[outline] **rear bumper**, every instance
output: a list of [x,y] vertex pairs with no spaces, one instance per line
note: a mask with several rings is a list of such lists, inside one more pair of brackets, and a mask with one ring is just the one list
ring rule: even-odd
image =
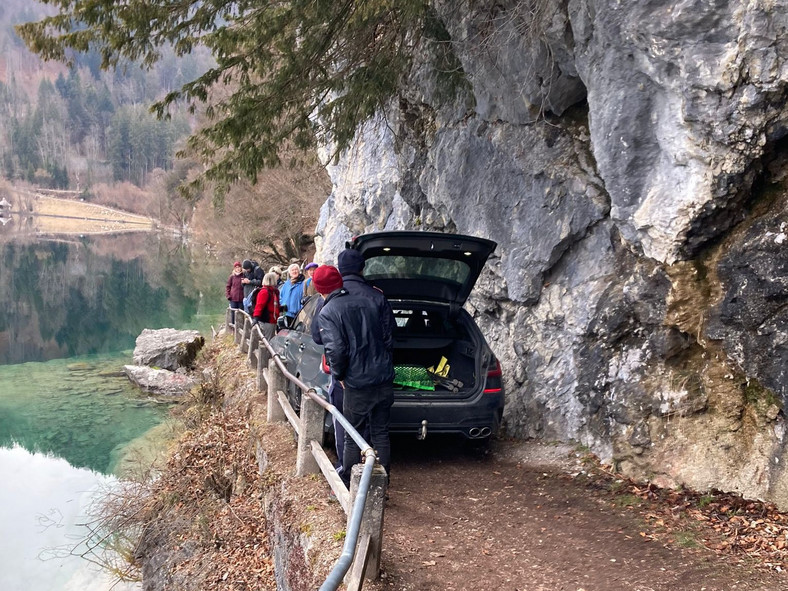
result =
[[484,394],[472,401],[458,402],[429,402],[422,400],[416,403],[404,400],[395,402],[392,408],[390,431],[394,433],[409,433],[419,436],[422,432],[426,420],[426,433],[457,434],[470,439],[484,438],[496,433],[499,427],[503,408],[503,392],[494,394]]

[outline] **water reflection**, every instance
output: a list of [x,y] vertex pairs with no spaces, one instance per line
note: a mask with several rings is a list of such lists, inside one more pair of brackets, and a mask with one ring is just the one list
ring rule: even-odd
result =
[[47,360],[61,357],[120,350],[133,347],[134,341],[143,328],[188,326],[201,307],[201,292],[214,311],[224,306],[221,277],[217,276],[199,290],[198,278],[211,270],[210,264],[196,269],[187,248],[163,235],[150,233],[102,236],[72,240],[0,243],[0,364]]
[[[16,447],[8,449],[0,449],[0,471],[4,476],[0,492],[0,521],[5,535],[0,536],[0,590],[21,590],[105,591],[112,586],[112,578],[97,565],[75,556],[84,550],[82,540],[89,534],[84,525],[87,511],[95,495],[113,484],[113,480],[89,470],[73,468],[64,460],[41,454],[32,454],[21,448]],[[139,589],[139,585],[119,584],[111,588],[116,591]]]
[[197,261],[183,244],[153,232],[38,241],[20,237],[0,242],[0,475],[0,521],[5,535],[0,537],[0,590],[59,591],[116,591],[130,587],[112,586],[111,578],[95,565],[70,554],[87,532],[75,525],[84,520],[84,510],[100,487],[114,482],[110,474],[126,474],[150,467],[150,448],[156,446],[156,438],[168,436],[168,406],[135,389],[121,372],[122,365],[130,362],[135,339],[142,329],[159,327],[194,328],[209,336],[211,326],[221,320],[226,303],[223,294],[228,270],[208,261]]
[[71,465],[105,473],[113,472],[122,447],[162,421],[168,408],[136,389],[120,371],[122,364],[130,362],[124,355],[116,354],[49,361],[45,363],[30,363],[0,366],[0,448],[19,444],[30,451],[50,453],[67,460]]

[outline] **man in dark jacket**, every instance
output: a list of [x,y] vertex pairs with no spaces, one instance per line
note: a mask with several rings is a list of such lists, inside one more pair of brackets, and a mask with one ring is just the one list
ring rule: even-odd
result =
[[243,277],[242,281],[244,288],[244,299],[257,287],[262,286],[263,270],[251,260],[245,259],[242,264],[243,272]]
[[390,305],[383,292],[367,283],[362,274],[365,264],[365,259],[359,251],[347,248],[338,255],[337,266],[343,280],[343,287],[348,290],[351,294],[364,296],[371,299],[377,307],[380,315],[384,336],[388,340],[392,340],[395,326],[395,319]]
[[[365,264],[364,257],[359,251],[348,249],[338,254],[338,268],[343,280],[343,286],[349,293],[370,298],[378,308],[382,324],[384,340],[393,342],[393,334],[395,326],[395,320],[390,304],[381,291],[367,283],[362,274]],[[344,453],[344,442],[345,432],[343,426],[338,421],[334,421],[336,454],[339,460],[337,471],[341,476],[343,469],[342,464]],[[329,401],[342,413],[344,405],[344,392],[341,384],[332,379],[328,395]],[[320,326],[319,317],[324,302],[321,298],[316,305],[311,329],[313,340],[318,344],[323,344],[319,330]],[[369,431],[359,431],[365,439],[369,438]]]
[[[325,297],[325,302],[318,316],[320,336],[333,379],[344,387],[343,413],[351,425],[360,433],[369,428],[371,443],[388,474],[390,467],[390,442],[389,438],[390,412],[393,401],[393,335],[384,333],[379,307],[372,298],[343,290],[343,280],[336,267],[325,265],[316,269],[313,279],[317,292]],[[349,486],[352,466],[360,462],[360,448],[346,433],[344,443],[342,480]]]

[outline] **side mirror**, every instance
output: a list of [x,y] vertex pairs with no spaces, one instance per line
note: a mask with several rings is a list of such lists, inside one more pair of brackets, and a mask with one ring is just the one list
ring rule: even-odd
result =
[[277,318],[276,327],[277,327],[277,331],[287,328],[287,323],[286,318],[285,316],[281,316]]

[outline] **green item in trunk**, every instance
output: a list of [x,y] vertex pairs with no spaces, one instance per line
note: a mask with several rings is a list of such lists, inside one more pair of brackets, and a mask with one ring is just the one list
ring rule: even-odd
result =
[[395,365],[394,369],[395,373],[394,382],[394,386],[400,386],[407,389],[413,389],[433,391],[435,390],[434,382],[425,367],[416,365]]

